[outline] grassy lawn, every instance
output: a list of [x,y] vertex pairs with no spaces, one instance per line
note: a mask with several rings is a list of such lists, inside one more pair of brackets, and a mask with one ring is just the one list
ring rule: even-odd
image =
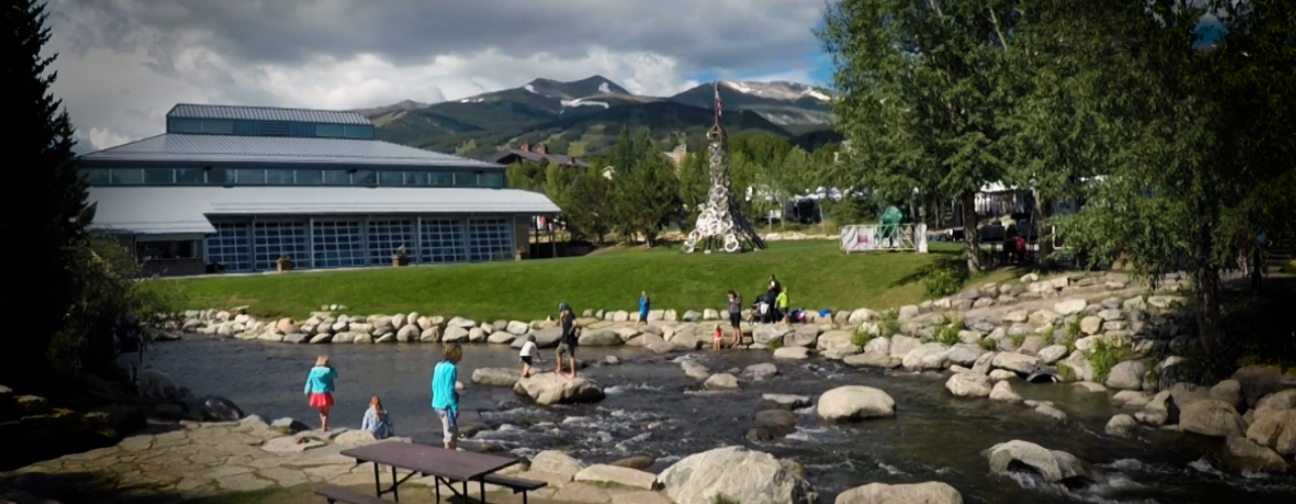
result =
[[[303,317],[325,304],[344,304],[352,314],[417,312],[430,315],[459,315],[485,320],[504,318],[529,320],[556,313],[558,302],[568,302],[578,313],[586,308],[635,311],[640,290],[648,290],[655,308],[683,310],[724,307],[726,289],[736,289],[748,305],[765,287],[772,273],[788,288],[791,305],[809,310],[869,308],[880,309],[921,301],[921,284],[913,274],[939,257],[957,253],[957,246],[935,243],[932,254],[895,253],[841,254],[835,241],[772,241],[768,250],[743,254],[681,254],[675,247],[611,249],[586,257],[494,263],[234,276],[175,280],[182,284],[191,309],[226,308],[248,304],[251,315]],[[990,273],[974,282],[999,281],[1013,276],[1012,271]]]

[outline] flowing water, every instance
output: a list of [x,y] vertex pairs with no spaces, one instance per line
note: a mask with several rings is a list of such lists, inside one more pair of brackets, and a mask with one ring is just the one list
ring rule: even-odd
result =
[[[684,375],[675,359],[695,359],[716,373],[770,360],[766,351],[657,355],[638,348],[580,349],[581,359],[593,362],[614,354],[622,363],[580,371],[603,387],[608,396],[598,404],[538,407],[507,389],[475,386],[470,379],[474,368],[516,366],[516,351],[498,346],[467,346],[458,371],[466,389],[461,395],[461,430],[477,430],[472,442],[495,444],[518,456],[531,456],[544,449],[560,449],[591,464],[638,455],[656,457],[655,472],[686,455],[736,443],[799,462],[820,494],[820,502],[831,503],[838,492],[863,484],[944,481],[961,491],[965,502],[1004,503],[1043,502],[1296,502],[1296,478],[1288,475],[1228,474],[1213,458],[1221,440],[1187,436],[1141,441],[1116,438],[1103,434],[1104,423],[1118,410],[1108,403],[1106,394],[1091,394],[1069,385],[1037,385],[1014,382],[1014,389],[1026,399],[1050,400],[1069,415],[1071,421],[1059,425],[1021,405],[954,397],[945,390],[942,374],[856,370],[831,361],[776,362],[781,374],[759,382],[743,382],[740,392],[703,392],[699,383]],[[272,419],[288,416],[319,426],[301,391],[308,371],[318,353],[328,354],[339,372],[332,424],[357,428],[371,395],[379,395],[392,415],[397,433],[421,443],[437,444],[440,426],[429,405],[430,368],[441,358],[439,345],[303,346],[194,338],[157,345],[148,360],[197,394],[228,396],[246,412]],[[771,442],[753,443],[743,437],[766,392],[815,396],[834,387],[849,384],[868,385],[885,391],[896,400],[896,418],[837,425],[818,420],[811,409],[799,410],[796,432]],[[994,444],[1015,439],[1030,441],[1050,449],[1068,451],[1094,465],[1093,481],[1072,488],[1045,482],[1030,473],[993,476],[981,452]],[[553,366],[552,354],[547,352],[542,369]]]

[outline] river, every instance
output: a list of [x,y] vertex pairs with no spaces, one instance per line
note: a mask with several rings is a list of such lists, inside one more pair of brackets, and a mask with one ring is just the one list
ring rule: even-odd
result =
[[[1289,475],[1232,475],[1221,471],[1213,455],[1222,441],[1189,435],[1143,442],[1104,435],[1102,426],[1119,410],[1108,403],[1106,394],[1088,393],[1070,385],[1012,383],[1015,391],[1027,399],[1051,400],[1071,418],[1059,425],[1019,404],[954,397],[944,389],[945,375],[849,368],[831,360],[776,362],[781,374],[765,381],[743,384],[740,392],[703,392],[699,383],[685,376],[673,359],[690,358],[718,372],[771,360],[767,351],[656,355],[641,348],[580,348],[581,359],[593,362],[615,354],[622,363],[588,368],[581,372],[603,387],[608,397],[597,404],[537,408],[508,389],[475,386],[470,379],[474,368],[516,366],[516,351],[499,346],[469,345],[458,369],[463,383],[461,429],[481,429],[472,441],[499,445],[517,456],[531,456],[544,449],[560,449],[591,464],[638,455],[656,457],[655,473],[686,455],[737,443],[801,463],[820,494],[820,502],[831,503],[839,492],[862,484],[943,481],[960,490],[965,502],[1002,503],[1049,502],[1296,502],[1296,477]],[[370,397],[377,394],[392,414],[397,434],[422,443],[438,443],[439,423],[429,406],[430,369],[440,358],[440,345],[336,345],[310,346],[194,337],[155,345],[147,359],[195,393],[228,396],[246,412],[271,420],[289,415],[317,428],[319,420],[302,393],[305,376],[318,354],[328,354],[339,374],[332,425],[358,427]],[[896,401],[896,418],[841,425],[818,421],[811,409],[799,410],[795,433],[771,442],[753,443],[743,438],[765,392],[816,396],[834,387],[852,383],[886,390]],[[1072,488],[1048,484],[1031,474],[991,475],[982,451],[997,443],[1015,439],[1030,441],[1050,449],[1067,451],[1094,465],[1094,481]],[[546,351],[544,369],[553,366],[552,351]]]

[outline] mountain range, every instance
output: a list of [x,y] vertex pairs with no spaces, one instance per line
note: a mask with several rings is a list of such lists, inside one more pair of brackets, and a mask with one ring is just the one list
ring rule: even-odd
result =
[[[374,121],[379,139],[478,159],[523,144],[545,144],[549,152],[581,157],[607,153],[623,126],[635,130],[645,129],[667,151],[684,142],[692,150],[703,146],[706,131],[713,123],[714,83],[700,85],[668,97],[637,96],[609,79],[597,75],[583,80],[564,82],[541,78],[516,88],[490,92],[458,100],[429,104],[408,100],[385,106],[356,110]],[[829,130],[832,119],[829,110],[830,93],[822,89],[791,82],[768,82],[720,81],[718,87],[723,104],[722,125],[732,134],[745,133],[774,135],[810,149],[839,137]]]

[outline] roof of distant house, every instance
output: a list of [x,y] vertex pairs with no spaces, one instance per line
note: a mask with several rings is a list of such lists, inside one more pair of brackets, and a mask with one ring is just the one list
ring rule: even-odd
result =
[[181,103],[176,105],[168,112],[167,118],[227,119],[234,120],[275,121],[340,124],[372,125],[371,121],[363,115],[354,111],[340,111],[249,106],[192,104]]
[[498,152],[486,158],[485,161],[500,164],[509,164],[504,162],[507,158],[514,156],[534,162],[547,161],[552,164],[573,167],[589,167],[588,163],[576,157],[564,155],[549,153],[543,145],[538,145],[533,148],[527,144],[523,144],[517,149],[509,149]]
[[91,162],[190,162],[270,164],[299,164],[326,165],[473,168],[503,168],[500,165],[376,140],[358,140],[326,138],[274,137],[192,134],[171,133],[156,136],[87,154],[82,159]]

